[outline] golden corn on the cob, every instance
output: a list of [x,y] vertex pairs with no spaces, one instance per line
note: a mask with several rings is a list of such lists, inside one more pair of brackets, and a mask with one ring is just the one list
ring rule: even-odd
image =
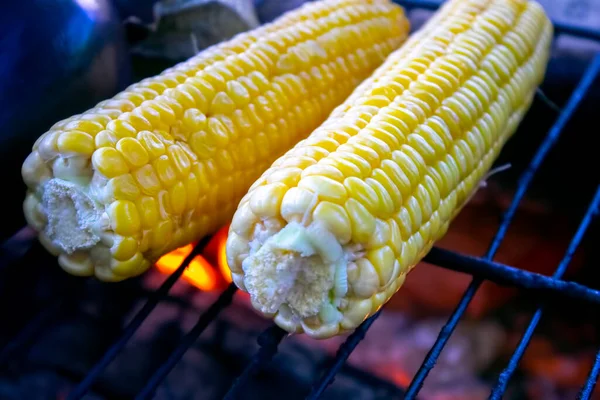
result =
[[250,189],[239,205],[230,227],[227,245],[227,257],[234,281],[241,289],[250,293],[253,306],[290,332],[304,332],[315,338],[326,338],[353,329],[375,312],[399,289],[409,271],[445,233],[451,220],[468,200],[529,107],[537,87],[545,74],[552,34],[552,26],[540,5],[524,0],[451,0],[362,84],[331,115],[325,123],[275,162]]
[[84,113],[57,123],[37,141],[22,168],[22,175],[28,187],[24,208],[28,222],[40,232],[40,240],[49,251],[58,256],[60,265],[71,274],[94,275],[102,280],[116,281],[142,273],[162,254],[199,238],[225,224],[232,216],[237,204],[252,183],[275,159],[318,126],[408,35],[408,23],[401,8],[386,0],[327,0],[309,4],[280,18],[275,22],[213,47],[155,77],[141,81],[113,98]]

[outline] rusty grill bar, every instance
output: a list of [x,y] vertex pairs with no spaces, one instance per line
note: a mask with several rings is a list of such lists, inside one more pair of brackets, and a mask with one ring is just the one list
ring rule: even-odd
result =
[[[533,290],[538,294],[573,298],[600,305],[600,292],[582,285],[561,280],[577,248],[585,235],[586,231],[600,211],[600,185],[597,190],[555,273],[550,277],[522,270],[492,261],[505,235],[519,205],[543,161],[582,102],[591,86],[600,74],[600,54],[597,54],[587,68],[584,74],[518,182],[517,190],[509,207],[504,214],[499,228],[485,256],[479,257],[465,255],[437,248],[432,249],[424,261],[449,269],[471,274],[473,279],[433,345],[403,396],[406,399],[415,399],[428,375],[481,284],[486,280],[523,289]],[[147,301],[143,307],[123,329],[119,337],[109,348],[68,396],[68,400],[82,399],[106,368],[119,354],[152,311],[162,301],[196,255],[200,254],[208,243],[210,238],[204,238]],[[181,340],[178,345],[151,377],[135,399],[151,399],[155,391],[176,364],[218,314],[230,304],[238,288],[231,284],[208,309],[200,315],[195,325]],[[287,333],[273,324],[258,337],[259,350],[230,388],[225,398],[229,400],[241,398],[245,384],[273,358]],[[46,324],[56,315],[71,294],[67,293],[43,310],[21,330],[19,334],[0,351],[0,367],[19,355],[40,333]],[[313,385],[307,399],[318,399],[332,382],[352,352],[365,336],[372,324],[383,311],[379,311],[353,332],[340,347],[332,361],[322,375]],[[489,399],[501,399],[507,385],[532,337],[543,312],[541,304],[533,316],[509,362],[498,378]],[[600,42],[600,31],[555,22],[555,36],[565,34]],[[600,350],[585,384],[579,393],[578,400],[590,399],[600,373]],[[396,1],[408,9],[419,8],[435,11],[441,3],[429,0],[400,0]]]

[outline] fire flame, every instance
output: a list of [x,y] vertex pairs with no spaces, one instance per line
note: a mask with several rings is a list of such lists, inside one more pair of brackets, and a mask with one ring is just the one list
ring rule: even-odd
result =
[[[202,254],[195,257],[184,272],[182,278],[189,283],[203,291],[210,291],[222,289],[226,285],[232,281],[230,272],[226,258],[226,244],[228,227],[225,227],[215,234],[204,250]],[[184,260],[192,251],[196,243],[192,243],[177,249],[161,257],[156,264],[156,268],[161,272],[165,274],[171,274],[179,267]]]

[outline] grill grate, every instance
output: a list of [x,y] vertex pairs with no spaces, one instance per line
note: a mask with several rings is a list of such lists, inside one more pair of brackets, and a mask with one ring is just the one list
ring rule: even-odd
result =
[[[473,275],[473,279],[430,350],[406,391],[404,398],[415,399],[428,375],[481,284],[486,280],[535,291],[539,294],[574,298],[600,305],[600,292],[578,284],[561,280],[575,251],[600,208],[600,186],[597,190],[562,260],[552,277],[526,271],[492,261],[505,235],[518,207],[540,166],[579,106],[596,78],[600,75],[600,54],[597,54],[589,66],[525,171],[519,179],[516,193],[486,254],[482,257],[473,257],[435,248],[425,257],[425,261],[439,266]],[[68,400],[81,399],[89,391],[101,374],[123,349],[151,312],[167,295],[194,257],[202,252],[209,239],[204,239],[148,300],[121,333],[119,337],[68,396]],[[232,283],[205,312],[199,316],[198,321],[149,380],[136,399],[151,399],[156,389],[208,325],[230,304],[237,289]],[[273,324],[258,337],[259,349],[246,368],[233,384],[226,395],[225,399],[238,399],[248,381],[271,360],[287,333]],[[340,347],[332,362],[313,386],[308,399],[318,399],[332,382],[352,352],[365,336],[373,322],[380,316],[381,310],[355,330]],[[67,299],[67,295],[49,306],[23,328],[19,335],[0,351],[0,365],[4,364],[36,338],[45,325],[60,309]],[[542,305],[536,311],[508,364],[499,376],[489,399],[500,399],[506,390],[507,385],[530,341],[543,312]],[[600,31],[587,29],[566,24],[554,23],[556,35],[564,34],[600,41]],[[578,399],[590,399],[600,372],[600,350]],[[401,0],[397,2],[408,8],[437,9],[441,3],[428,0]]]

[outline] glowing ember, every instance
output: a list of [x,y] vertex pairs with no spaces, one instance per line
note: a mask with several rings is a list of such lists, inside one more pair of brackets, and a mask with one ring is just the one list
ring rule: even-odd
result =
[[232,282],[231,273],[227,263],[226,250],[226,246],[228,227],[225,229],[221,229],[215,236],[214,240],[217,240],[218,251],[217,265],[218,263],[219,270],[223,277],[228,283]]
[[[182,275],[183,279],[201,290],[206,291],[221,289],[232,280],[226,259],[226,243],[228,227],[224,227],[213,237],[202,254],[195,257],[189,265]],[[186,256],[190,254],[196,243],[193,243],[177,249],[163,256],[157,261],[156,266],[159,271],[165,274],[170,274],[176,270],[181,264]]]

